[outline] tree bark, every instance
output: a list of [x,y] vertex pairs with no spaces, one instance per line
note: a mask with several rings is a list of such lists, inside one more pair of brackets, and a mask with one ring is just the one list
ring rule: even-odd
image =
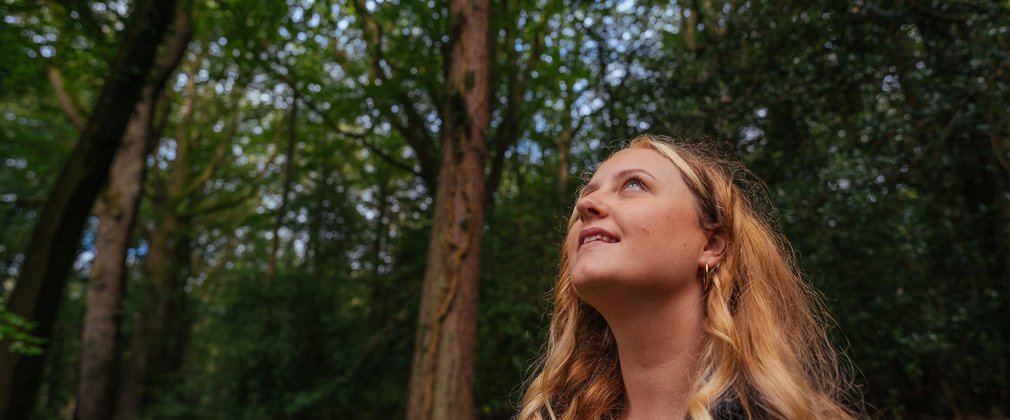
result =
[[182,201],[189,189],[187,183],[191,177],[189,157],[194,140],[190,135],[197,96],[195,77],[197,63],[188,70],[187,94],[181,112],[180,122],[175,126],[176,155],[167,176],[167,182],[159,182],[151,195],[152,206],[155,210],[155,229],[150,233],[148,253],[145,259],[146,288],[143,294],[145,302],[136,318],[129,355],[119,394],[114,419],[131,420],[136,419],[146,393],[151,370],[155,370],[161,350],[169,340],[184,298],[181,289],[181,283],[186,270],[182,267],[189,261],[185,257],[188,241],[183,228],[188,225],[188,217],[183,211]]
[[[50,336],[60,298],[77,249],[85,221],[103,183],[153,62],[155,50],[167,28],[177,2],[173,0],[153,1],[137,1],[119,49],[109,68],[109,75],[87,124],[55,184],[26,249],[24,265],[8,303],[8,310],[38,324],[35,335],[45,338]],[[21,357],[4,345],[0,352],[0,414],[7,419],[23,419],[31,417],[43,365],[43,357]]]
[[75,418],[82,420],[112,418],[115,404],[118,359],[121,352],[120,339],[122,312],[122,299],[126,282],[126,260],[127,250],[146,171],[146,158],[154,143],[152,124],[155,106],[166,81],[181,60],[192,34],[192,25],[187,8],[179,8],[176,12],[173,31],[142,92],[110,170],[108,184],[96,210],[99,222],[96,238],[96,252],[89,285],[82,337],[78,391]]
[[435,213],[424,278],[409,390],[407,419],[474,419],[473,378],[480,254],[483,223],[483,202],[486,184],[484,172],[487,148],[484,136],[489,124],[488,104],[489,52],[487,48],[488,4],[487,0],[451,0],[449,7],[449,55],[447,63],[447,89],[443,106],[442,155],[436,194]]

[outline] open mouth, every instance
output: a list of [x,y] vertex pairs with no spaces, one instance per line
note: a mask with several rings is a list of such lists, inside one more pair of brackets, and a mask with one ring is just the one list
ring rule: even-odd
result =
[[581,244],[583,245],[590,242],[597,241],[601,241],[611,243],[618,242],[613,239],[601,234],[597,234],[583,239]]
[[579,241],[579,245],[580,247],[593,242],[615,243],[620,241],[617,237],[603,229],[599,228],[589,228],[580,232]]

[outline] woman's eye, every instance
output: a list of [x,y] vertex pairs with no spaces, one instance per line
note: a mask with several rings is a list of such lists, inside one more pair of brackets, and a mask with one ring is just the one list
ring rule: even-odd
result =
[[645,188],[643,183],[640,179],[636,178],[629,178],[625,183],[622,190],[644,190]]

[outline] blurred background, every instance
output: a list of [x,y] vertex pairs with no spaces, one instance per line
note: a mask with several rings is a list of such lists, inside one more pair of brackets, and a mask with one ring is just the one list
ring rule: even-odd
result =
[[[474,312],[452,319],[476,328],[474,344],[448,357],[473,370],[472,397],[461,403],[479,419],[510,419],[544,339],[560,241],[580,180],[617,142],[643,132],[708,139],[734,154],[767,184],[768,198],[806,276],[821,292],[837,323],[832,336],[856,366],[852,374],[875,418],[1006,418],[1010,411],[1010,1],[937,0],[768,2],[735,0],[636,1],[492,0],[486,23],[467,8],[450,25],[450,1],[168,1],[0,0],[0,260],[0,416],[9,419],[105,418],[368,419],[410,417],[411,369],[426,354],[454,352],[414,341],[420,324],[428,331],[421,298],[440,287],[428,246],[444,250],[453,233],[437,236],[436,196],[452,178],[482,183],[468,208],[477,223],[476,274],[459,278],[479,289]],[[450,120],[475,126],[476,137],[462,140],[445,129]],[[455,62],[486,76],[461,81],[446,70]],[[449,147],[482,166],[453,165]],[[474,109],[463,93],[484,95],[486,108]],[[438,367],[432,381],[463,374]],[[464,52],[484,51],[487,62],[469,60]],[[487,35],[468,40],[456,25]]]

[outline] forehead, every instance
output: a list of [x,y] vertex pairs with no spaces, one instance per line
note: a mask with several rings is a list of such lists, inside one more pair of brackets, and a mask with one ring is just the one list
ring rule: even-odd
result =
[[601,181],[612,175],[629,170],[644,170],[658,179],[679,180],[681,173],[675,164],[669,159],[653,149],[640,148],[622,150],[614,154],[600,165],[592,176],[590,183]]

